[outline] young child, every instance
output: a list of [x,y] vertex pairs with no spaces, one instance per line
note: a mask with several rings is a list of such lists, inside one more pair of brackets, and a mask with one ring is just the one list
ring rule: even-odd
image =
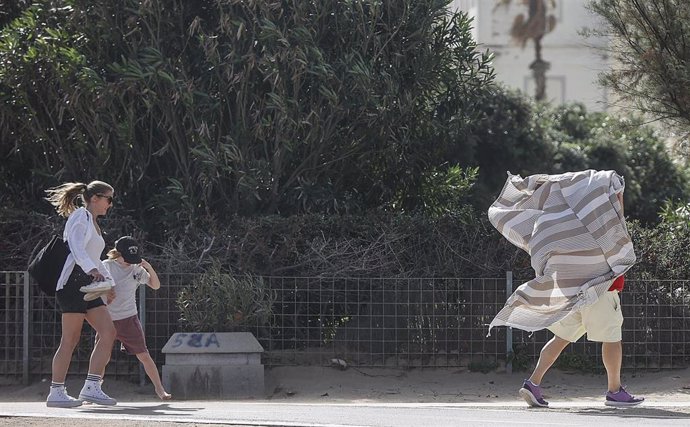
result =
[[144,333],[139,319],[135,296],[139,285],[144,284],[155,290],[160,289],[160,281],[153,267],[145,260],[141,258],[139,243],[130,236],[124,236],[117,240],[114,248],[108,252],[108,259],[102,262],[115,284],[115,299],[108,298],[109,302],[107,307],[116,329],[116,339],[120,341],[129,354],[134,354],[144,366],[145,371],[155,387],[156,393],[160,399],[165,400],[171,399],[171,395],[164,389],[155,363],[151,357],[146,346]]

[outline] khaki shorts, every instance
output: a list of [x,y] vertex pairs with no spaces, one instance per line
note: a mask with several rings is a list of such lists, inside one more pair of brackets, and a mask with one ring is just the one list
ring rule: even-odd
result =
[[547,328],[560,338],[571,342],[579,340],[586,332],[588,341],[603,342],[617,342],[622,340],[622,332],[623,316],[621,311],[620,302],[618,291],[608,291],[600,297],[596,303],[570,315],[562,320]]

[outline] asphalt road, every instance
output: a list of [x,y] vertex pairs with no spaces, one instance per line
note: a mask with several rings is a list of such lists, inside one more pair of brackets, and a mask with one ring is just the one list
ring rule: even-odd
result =
[[117,427],[124,426],[150,426],[157,427],[203,425],[207,424],[241,426],[369,427],[472,426],[579,426],[620,424],[652,426],[690,426],[690,402],[677,402],[669,404],[661,402],[648,402],[636,408],[619,409],[606,407],[602,404],[582,403],[555,404],[549,409],[528,409],[520,402],[479,404],[389,403],[346,403],[342,404],[215,401],[176,401],[171,403],[129,402],[110,407],[88,405],[72,409],[47,408],[43,402],[0,402],[0,425],[16,425],[66,427],[93,425],[95,420],[108,421],[105,425]]

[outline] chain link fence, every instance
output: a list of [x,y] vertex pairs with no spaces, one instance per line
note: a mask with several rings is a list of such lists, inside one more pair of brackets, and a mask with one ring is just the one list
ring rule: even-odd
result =
[[[295,365],[328,365],[336,358],[358,367],[463,367],[478,371],[531,369],[550,333],[545,330],[530,334],[519,330],[495,328],[489,337],[487,326],[518,282],[509,273],[503,278],[345,278],[263,277],[275,299],[271,320],[265,324],[245,326],[237,330],[252,332],[266,350],[262,362],[268,366]],[[621,296],[623,312],[624,369],[655,369],[682,368],[690,365],[687,337],[690,332],[689,281],[628,280]],[[50,378],[52,357],[60,339],[60,315],[54,299],[39,293],[25,272],[0,272],[2,319],[0,378],[14,382]],[[139,306],[150,352],[159,367],[165,362],[161,349],[173,333],[181,331],[176,301],[179,291],[186,286],[193,286],[197,276],[190,274],[161,274],[161,287],[157,292],[140,287]],[[569,347],[561,358],[571,369],[601,366],[600,345],[582,339]],[[116,345],[105,375],[122,379],[145,380],[137,359],[122,353]],[[72,359],[69,374],[86,374],[94,336],[92,329],[85,323],[82,339]]]

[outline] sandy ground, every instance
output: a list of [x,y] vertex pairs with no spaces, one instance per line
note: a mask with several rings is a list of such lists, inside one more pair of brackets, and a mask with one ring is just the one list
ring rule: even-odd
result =
[[[522,402],[516,393],[527,373],[477,373],[459,369],[364,369],[350,367],[344,371],[333,367],[286,367],[265,369],[266,394],[259,400],[301,403],[310,402],[337,403],[396,402],[417,403],[477,403]],[[645,396],[649,402],[690,402],[690,390],[682,389],[684,385],[690,384],[690,369],[652,372],[624,372],[623,382],[631,393]],[[546,399],[555,402],[590,402],[594,405],[602,404],[606,386],[606,376],[553,370],[547,374],[543,384]],[[154,402],[158,400],[150,383],[143,387],[129,382],[112,380],[106,380],[102,389],[121,402]],[[0,401],[11,402],[44,401],[48,391],[49,381],[35,383],[29,386],[15,385],[0,386]],[[0,418],[0,426],[11,425],[66,427],[88,425],[87,421],[56,419]],[[150,420],[143,424],[135,421],[109,422],[113,427],[130,426],[142,426],[167,427],[196,425],[189,423],[157,422]],[[66,382],[71,394],[77,395],[83,383],[83,379],[72,377]]]
[[[358,369],[352,368],[342,371],[331,368],[309,367],[274,368],[266,373],[267,399],[291,399],[296,401],[357,402],[367,401],[382,402],[425,402],[448,403],[479,402],[508,402],[521,401],[517,393],[528,373],[477,373],[459,369],[419,369],[403,370],[381,369]],[[690,390],[684,390],[683,386],[690,383],[690,370],[624,373],[622,380],[630,392],[657,401],[690,401]],[[603,401],[606,390],[606,378],[604,374],[598,375],[550,370],[542,384],[546,400],[563,401]]]
[[[416,369],[352,368],[341,370],[335,367],[279,367],[265,370],[265,399],[300,402],[431,402],[443,403],[515,401],[519,399],[517,392],[528,373],[478,373],[456,368]],[[667,400],[671,402],[690,401],[690,390],[682,389],[684,385],[690,384],[690,369],[682,370],[665,370],[654,372],[624,372],[622,379],[630,392],[657,401]],[[606,378],[604,374],[599,375],[560,371],[554,369],[548,372],[542,385],[547,400],[568,401],[601,401],[606,390]],[[104,391],[122,402],[142,402],[158,400],[150,383],[143,387],[133,383],[107,379],[103,386]],[[49,380],[28,385],[0,385],[0,401],[45,401],[49,388]],[[83,383],[83,379],[71,376],[66,382],[70,394],[77,395]]]

